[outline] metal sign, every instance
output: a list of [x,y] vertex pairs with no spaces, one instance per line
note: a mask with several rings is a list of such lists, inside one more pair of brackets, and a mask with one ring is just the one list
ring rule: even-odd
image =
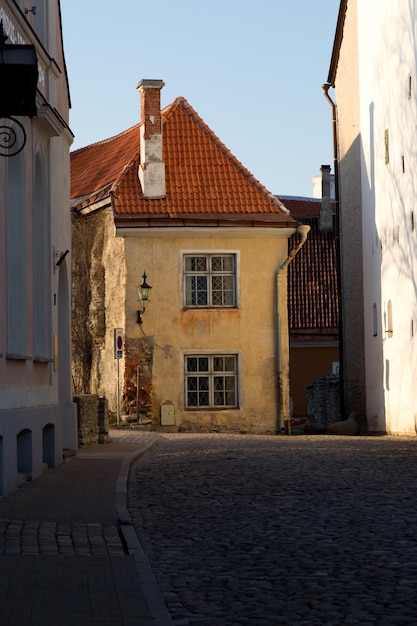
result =
[[121,359],[123,356],[123,329],[119,328],[115,328],[114,331],[114,358],[117,359]]

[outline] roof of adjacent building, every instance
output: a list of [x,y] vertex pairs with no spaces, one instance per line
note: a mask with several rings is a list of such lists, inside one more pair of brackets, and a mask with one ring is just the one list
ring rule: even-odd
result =
[[340,0],[339,10],[331,58],[327,81],[330,85],[334,87],[335,80],[337,71],[338,61],[339,63],[340,50],[343,37],[343,32],[348,2],[348,0]]
[[328,231],[320,230],[319,217],[321,206],[321,200],[310,198],[293,198],[283,197],[286,206],[291,209],[291,215],[298,221],[311,227],[307,240],[290,265],[288,271],[288,299],[289,325],[292,341],[304,341],[319,336],[321,340],[337,340],[339,321],[339,307],[337,269],[336,242],[334,229]]
[[209,224],[257,225],[279,227],[295,227],[295,223],[281,201],[270,193],[239,161],[211,130],[184,98],[178,98],[162,111],[163,133],[162,159],[165,165],[166,197],[157,199],[150,199],[143,196],[138,174],[140,159],[140,123],[118,135],[78,150],[71,153],[71,192],[72,206],[81,212],[104,198],[111,200],[116,226],[133,226]]

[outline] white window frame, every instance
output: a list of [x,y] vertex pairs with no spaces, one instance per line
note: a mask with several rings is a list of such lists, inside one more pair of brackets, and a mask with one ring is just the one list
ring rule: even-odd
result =
[[[227,352],[210,353],[201,352],[197,353],[191,353],[184,354],[184,398],[185,408],[189,410],[226,410],[239,408],[239,355],[234,352]],[[234,358],[234,365],[233,369],[218,369],[217,359],[229,359]],[[233,388],[226,390],[226,385],[216,388],[216,379],[232,378],[234,383]],[[226,403],[219,402],[218,394],[228,394],[234,394],[234,402]],[[196,369],[189,369],[189,360],[197,360]],[[190,394],[196,394],[197,398],[197,403],[190,403]],[[193,382],[194,389],[188,386],[192,379],[198,379],[199,383]],[[204,361],[207,360],[207,369],[204,369]]]
[[[237,309],[238,305],[238,254],[234,251],[184,251],[182,254],[182,271],[181,271],[183,287],[183,307],[188,308],[196,309],[201,308]],[[233,277],[232,295],[233,303],[213,303],[213,279],[216,277]],[[196,290],[188,289],[187,278],[199,277],[207,277],[207,285],[206,289],[207,297],[207,302],[191,302],[189,296],[187,302],[187,294],[192,293]],[[232,258],[233,262],[233,270],[213,270],[212,265],[212,259],[215,257],[223,257]],[[193,257],[201,257],[206,259],[207,262],[205,270],[191,269],[186,268],[187,260]]]

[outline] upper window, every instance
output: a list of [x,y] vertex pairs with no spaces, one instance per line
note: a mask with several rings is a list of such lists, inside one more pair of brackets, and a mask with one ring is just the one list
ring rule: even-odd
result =
[[236,258],[234,254],[197,254],[184,256],[184,274],[185,306],[194,307],[236,307]]

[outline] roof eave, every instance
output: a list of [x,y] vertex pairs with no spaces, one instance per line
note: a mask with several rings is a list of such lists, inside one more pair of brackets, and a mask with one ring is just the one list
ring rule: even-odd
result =
[[201,227],[205,228],[210,227],[216,228],[225,227],[240,227],[255,228],[259,227],[266,228],[295,228],[297,223],[293,218],[287,215],[253,215],[239,214],[227,216],[223,216],[206,214],[191,216],[181,216],[171,217],[167,215],[144,215],[132,214],[126,215],[114,214],[114,219],[116,228],[150,228],[167,227],[188,228]]
[[341,0],[339,10],[332,53],[328,76],[327,82],[333,87],[335,86],[335,82],[340,52],[341,44],[343,36],[344,25],[348,1],[349,0]]

